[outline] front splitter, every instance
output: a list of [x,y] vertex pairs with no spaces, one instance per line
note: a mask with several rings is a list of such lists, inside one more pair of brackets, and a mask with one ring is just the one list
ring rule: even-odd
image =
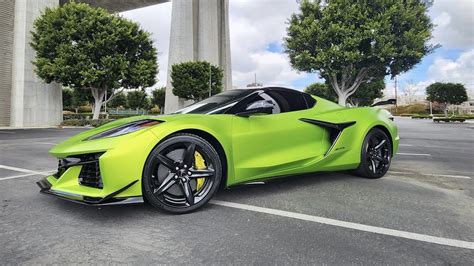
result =
[[118,194],[137,182],[135,181],[121,189],[103,198],[92,198],[77,194],[63,192],[52,189],[51,183],[45,178],[35,183],[41,188],[40,192],[47,195],[53,196],[60,199],[80,204],[92,206],[106,206],[110,205],[131,204],[139,204],[144,202],[143,197],[139,196],[135,197],[119,198],[114,198],[113,196]]

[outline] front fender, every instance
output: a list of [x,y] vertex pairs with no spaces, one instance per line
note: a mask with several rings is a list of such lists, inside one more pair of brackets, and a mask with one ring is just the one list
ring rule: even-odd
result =
[[162,127],[154,127],[151,131],[159,141],[154,145],[156,146],[160,142],[173,134],[179,132],[196,130],[205,132],[215,138],[219,142],[223,149],[226,157],[227,167],[227,182],[231,184],[235,177],[234,170],[231,133],[232,131],[232,115],[223,114],[209,115],[186,115],[182,114],[180,119],[169,120],[164,123]]

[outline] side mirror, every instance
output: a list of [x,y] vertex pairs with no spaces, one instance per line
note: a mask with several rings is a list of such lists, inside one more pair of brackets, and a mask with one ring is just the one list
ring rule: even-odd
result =
[[397,103],[397,100],[395,99],[389,99],[385,101],[381,101],[373,104],[370,106],[373,107],[383,105],[392,105]]
[[261,100],[255,102],[251,104],[243,111],[236,114],[237,116],[248,117],[254,114],[272,114],[274,106],[273,102],[266,100]]

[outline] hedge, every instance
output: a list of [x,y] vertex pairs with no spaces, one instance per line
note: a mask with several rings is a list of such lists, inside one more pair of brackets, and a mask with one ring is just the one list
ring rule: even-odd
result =
[[440,122],[461,122],[461,123],[465,121],[467,119],[462,118],[454,117],[445,118],[438,117],[434,118],[433,117],[433,122],[439,123]]
[[[92,119],[93,114],[91,113],[77,113],[72,114],[63,114],[63,119],[64,121],[69,120],[74,120],[72,119],[81,120],[85,120]],[[138,115],[109,115],[108,118],[111,119],[119,119],[129,117],[136,116]],[[107,115],[105,114],[100,114],[99,117],[99,119],[107,119]]]
[[98,127],[112,121],[115,121],[112,119],[103,119],[95,120],[75,119],[70,119],[68,120],[64,120],[62,124],[60,125],[65,126],[87,126]]
[[415,119],[430,119],[433,117],[429,115],[414,115],[410,118]]

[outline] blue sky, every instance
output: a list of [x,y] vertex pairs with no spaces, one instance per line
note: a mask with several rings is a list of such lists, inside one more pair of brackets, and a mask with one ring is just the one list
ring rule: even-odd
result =
[[428,69],[434,62],[436,58],[444,58],[448,59],[455,60],[463,53],[468,50],[462,49],[449,49],[442,47],[440,47],[430,54],[424,57],[422,61],[411,70],[399,76],[399,81],[403,82],[407,81],[420,82],[426,79],[427,75]]

